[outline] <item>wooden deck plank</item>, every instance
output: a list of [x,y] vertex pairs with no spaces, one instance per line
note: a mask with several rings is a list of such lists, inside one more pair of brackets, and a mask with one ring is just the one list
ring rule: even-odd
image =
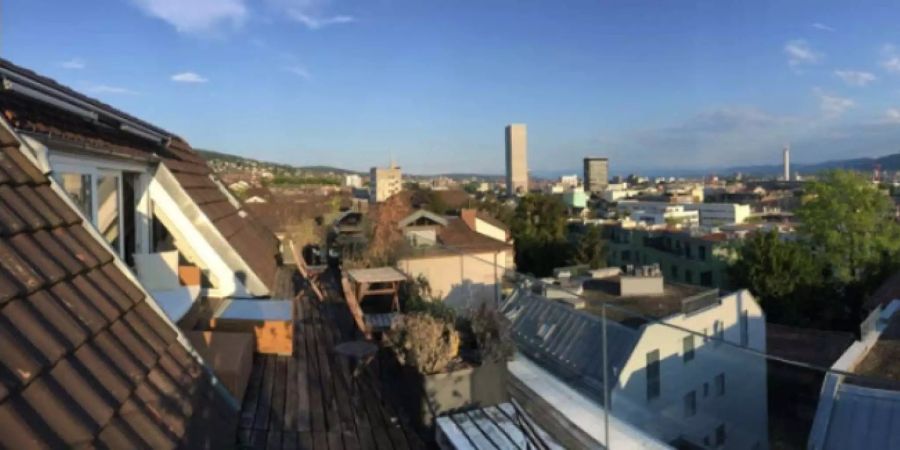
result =
[[310,370],[306,342],[308,339],[306,331],[308,327],[306,323],[307,318],[306,305],[302,305],[302,299],[298,299],[297,303],[302,306],[297,308],[299,313],[295,338],[297,341],[295,344],[296,371],[297,387],[296,416],[297,422],[296,429],[301,432],[309,432],[312,428],[311,422],[312,418],[309,384],[309,374]]
[[257,406],[257,410],[253,427],[257,430],[267,430],[269,425],[269,419],[271,412],[271,407],[272,395],[274,387],[275,363],[275,356],[269,355],[260,355],[265,361],[265,365],[262,389],[261,389]]
[[291,432],[284,432],[282,436],[282,450],[299,450],[299,434],[294,431]]
[[273,379],[274,386],[273,390],[270,413],[270,419],[268,429],[271,431],[284,431],[284,422],[286,398],[287,370],[287,361],[290,357],[282,356],[277,356],[275,359],[275,373]]
[[286,358],[285,399],[282,427],[283,431],[292,432],[297,431],[297,414],[298,388],[299,384],[297,378],[297,360],[296,356]]
[[262,386],[263,374],[265,365],[261,363],[260,356],[255,354],[253,356],[253,366],[247,389],[244,396],[241,415],[240,428],[251,428],[254,422],[260,391]]
[[266,448],[268,450],[282,450],[282,432],[279,430],[270,430],[267,437]]

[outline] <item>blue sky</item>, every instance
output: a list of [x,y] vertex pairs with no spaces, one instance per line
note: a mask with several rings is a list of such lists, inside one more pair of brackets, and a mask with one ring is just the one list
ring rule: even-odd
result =
[[528,123],[530,166],[535,171],[578,169],[583,155],[610,156],[613,171],[651,171],[779,162],[781,145],[791,142],[794,161],[805,162],[900,152],[900,18],[900,7],[887,2],[773,1],[552,1],[256,0],[7,0],[0,5],[0,55],[184,136],[196,147],[300,165],[327,164],[356,169],[387,163],[391,155],[409,171],[420,173],[455,172],[501,173],[503,169],[503,127],[512,121]]

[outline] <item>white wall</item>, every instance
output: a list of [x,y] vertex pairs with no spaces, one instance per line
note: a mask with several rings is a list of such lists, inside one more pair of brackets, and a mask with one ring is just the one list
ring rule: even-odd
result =
[[[688,316],[679,313],[666,319],[666,324],[656,323],[645,326],[644,332],[619,376],[617,385],[612,394],[612,403],[614,414],[642,429],[648,430],[666,442],[683,435],[702,446],[704,437],[709,437],[711,445],[715,444],[715,428],[724,422],[727,448],[751,448],[758,443],[761,449],[768,447],[766,362],[763,357],[728,344],[739,345],[741,340],[740,311],[747,310],[748,349],[765,352],[765,320],[761,309],[748,291],[743,290],[722,298],[720,304],[696,312]],[[647,401],[646,355],[654,350],[660,351],[660,397]],[[694,336],[694,358],[686,363],[683,358],[684,338],[690,334],[682,329],[695,331],[702,336]],[[703,332],[712,335],[716,320],[723,324],[725,343],[702,339]],[[690,390],[696,393],[696,415],[685,418],[685,396]],[[715,377],[724,373],[725,394],[717,396]],[[704,396],[704,385],[708,385],[708,394]]]
[[507,238],[507,233],[504,229],[491,224],[483,220],[476,217],[475,222],[475,231],[481,234],[492,238],[501,242],[506,242]]
[[464,255],[445,255],[403,259],[398,262],[398,268],[408,275],[415,278],[421,275],[428,279],[433,295],[455,309],[462,310],[479,305],[483,302],[494,302],[495,296],[499,291],[498,280],[502,280],[506,268],[511,268],[512,260],[511,250],[497,253],[492,252],[476,253]]

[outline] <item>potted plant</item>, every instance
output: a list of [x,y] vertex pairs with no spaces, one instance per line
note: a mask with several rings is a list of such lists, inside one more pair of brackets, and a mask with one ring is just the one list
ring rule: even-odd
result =
[[[385,337],[387,343],[393,350],[402,366],[404,381],[410,388],[408,408],[420,426],[430,427],[435,417],[449,412],[473,407],[499,404],[509,399],[506,389],[506,363],[514,349],[509,336],[505,318],[494,309],[482,306],[464,318],[449,317],[445,310],[434,308],[423,311],[409,313],[397,320]],[[441,314],[431,314],[436,310]]]

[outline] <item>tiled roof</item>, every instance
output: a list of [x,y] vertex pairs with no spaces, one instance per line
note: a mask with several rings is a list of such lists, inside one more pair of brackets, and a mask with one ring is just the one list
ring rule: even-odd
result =
[[884,307],[888,305],[893,300],[900,299],[900,270],[882,283],[865,303],[863,308],[869,311],[873,310],[880,305]]
[[0,433],[5,448],[96,446],[118,448],[159,447],[215,448],[232,443],[237,411],[225,394],[213,387],[211,376],[177,339],[173,326],[152,308],[140,289],[118,267],[111,253],[85,228],[79,216],[50,185],[49,181],[19,149],[16,140],[5,128],[0,128]]
[[[601,318],[530,292],[524,288],[519,288],[502,306],[502,311],[511,322],[511,334],[520,352],[573,386],[593,394],[595,399],[601,402],[605,377],[601,358],[597,357],[599,349],[603,348],[604,340]],[[611,321],[606,326],[609,378],[613,381],[630,356],[639,338],[641,332]]]
[[[16,129],[79,148],[83,150],[145,160],[159,160],[171,171],[181,186],[246,263],[267,287],[271,288],[277,267],[277,241],[272,234],[249,215],[242,217],[223,191],[211,178],[211,172],[204,159],[180,138],[174,135],[168,145],[163,146],[119,130],[103,123],[91,123],[57,108],[0,89],[0,111]],[[46,78],[1,59],[0,68],[35,79],[74,98],[133,121],[149,129],[169,134],[158,128]]]

